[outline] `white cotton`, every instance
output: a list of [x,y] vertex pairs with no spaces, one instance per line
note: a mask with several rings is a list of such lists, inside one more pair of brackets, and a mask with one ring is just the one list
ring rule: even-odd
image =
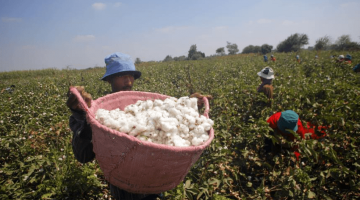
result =
[[205,133],[204,127],[202,126],[196,126],[193,131],[194,131],[195,134],[200,135],[204,133]]
[[214,123],[211,119],[207,119],[205,116],[199,115],[197,108],[197,98],[182,97],[178,99],[171,97],[163,101],[159,99],[155,100],[138,101],[134,104],[126,106],[123,112],[117,108],[110,111],[103,109],[98,109],[95,118],[102,124],[108,127],[138,138],[140,140],[160,144],[183,147],[200,145],[209,139],[208,131],[210,130]]
[[204,141],[200,138],[194,137],[191,142],[193,146],[198,146],[202,144],[203,142]]
[[134,129],[129,132],[129,135],[135,136],[138,135],[143,132],[146,131],[146,127],[142,125],[138,124],[139,125],[136,125]]
[[190,103],[191,101],[190,107],[194,109],[194,110],[198,110],[197,101],[199,100],[196,98],[190,98]]
[[201,125],[204,129],[205,131],[209,131],[210,130],[212,126],[207,122],[202,123]]
[[189,127],[183,124],[180,124],[179,126],[179,130],[181,133],[188,134],[189,132]]
[[183,147],[190,146],[190,142],[184,139],[177,135],[175,135],[172,137],[172,141],[174,144],[174,146]]
[[186,114],[183,116],[188,120],[189,124],[195,124],[196,121],[194,117],[190,115]]
[[163,101],[159,100],[160,99],[156,99],[155,101],[154,99],[154,106],[159,107],[163,105]]

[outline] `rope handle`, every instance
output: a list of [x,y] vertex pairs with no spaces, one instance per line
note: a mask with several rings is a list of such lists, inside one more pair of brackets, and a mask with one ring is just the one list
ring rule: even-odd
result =
[[204,113],[203,115],[208,118],[209,118],[209,110],[210,110],[209,106],[209,102],[207,98],[205,97],[203,97],[204,104],[205,108]]
[[70,89],[69,89],[71,94],[74,94],[77,99],[79,102],[81,108],[88,114],[93,117],[94,117],[90,111],[89,112],[89,107],[87,105],[85,101],[78,90],[75,87],[71,86],[70,85]]

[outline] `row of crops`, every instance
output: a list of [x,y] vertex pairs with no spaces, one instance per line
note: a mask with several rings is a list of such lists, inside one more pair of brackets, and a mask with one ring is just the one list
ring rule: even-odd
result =
[[[349,52],[318,52],[319,59],[315,59],[315,52],[303,51],[300,55],[303,63],[296,63],[294,54],[274,54],[278,61],[264,63],[261,55],[239,55],[219,57],[204,60],[155,63],[141,63],[136,68],[142,72],[142,77],[135,82],[134,90],[158,93],[176,97],[187,96],[195,92],[212,95],[210,117],[214,120],[215,138],[181,184],[171,191],[164,192],[164,198],[169,199],[280,199],[349,199],[360,198],[359,156],[360,134],[360,75],[351,71],[352,67],[360,61],[360,52],[350,52],[353,58],[353,65],[337,63],[330,59],[331,54],[345,54]],[[86,164],[80,164],[74,157],[71,146],[72,134],[68,126],[68,120],[71,113],[65,104],[67,99],[66,95],[69,85],[83,85],[95,99],[109,93],[111,89],[110,85],[99,80],[105,72],[105,68],[95,68],[83,70],[68,69],[64,70],[50,69],[35,71],[0,72],[0,199],[106,199],[110,197],[108,186],[96,161]],[[302,156],[300,161],[296,161],[292,153],[284,151],[278,156],[270,156],[263,151],[265,137],[277,139],[269,135],[270,129],[265,120],[273,113],[290,109],[298,113],[304,125],[308,121],[318,125],[328,125],[327,137],[324,141],[310,140],[296,140]],[[274,99],[271,107],[266,106],[267,98],[255,91],[260,82],[256,73],[267,65],[275,70],[274,91]],[[276,142],[286,144],[285,139]],[[12,85],[11,90],[4,90]]]

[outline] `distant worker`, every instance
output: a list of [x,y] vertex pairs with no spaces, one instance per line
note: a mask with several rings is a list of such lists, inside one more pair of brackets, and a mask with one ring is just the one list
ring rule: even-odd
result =
[[264,55],[263,58],[264,58],[264,62],[267,62],[268,60],[268,59],[267,55]]
[[271,56],[271,61],[275,62],[276,60],[276,59],[272,54]]
[[299,63],[301,63],[301,60],[299,55],[296,55],[296,61]]
[[355,66],[354,65],[353,71],[357,73],[359,73],[360,71],[360,63],[358,64]]
[[265,94],[268,98],[269,99],[268,106],[272,107],[271,106],[271,102],[273,98],[273,90],[272,81],[274,78],[274,73],[273,69],[269,67],[266,67],[259,72],[256,74],[260,77],[261,81],[261,84],[258,86],[257,91],[257,92],[261,92]]
[[344,55],[339,55],[339,56],[336,62],[340,63],[344,61],[345,59]]
[[351,55],[347,54],[344,60],[345,63],[348,64],[352,64],[351,58],[352,59]]

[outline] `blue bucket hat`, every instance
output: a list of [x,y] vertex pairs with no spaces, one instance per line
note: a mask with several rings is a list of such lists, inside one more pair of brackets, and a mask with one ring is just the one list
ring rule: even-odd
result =
[[347,59],[351,60],[352,59],[351,55],[347,54],[346,57]]
[[135,66],[129,55],[118,52],[117,52],[105,57],[106,68],[106,72],[102,78],[100,79],[105,80],[106,80],[106,76],[107,77],[114,74],[123,75],[133,75],[134,79],[138,79],[141,75],[141,71],[136,71]]
[[298,127],[297,123],[299,118],[298,114],[291,110],[287,110],[282,112],[280,117],[277,123],[277,127],[283,132],[285,133],[286,131],[286,129],[290,129],[294,131],[295,133],[298,129]]

